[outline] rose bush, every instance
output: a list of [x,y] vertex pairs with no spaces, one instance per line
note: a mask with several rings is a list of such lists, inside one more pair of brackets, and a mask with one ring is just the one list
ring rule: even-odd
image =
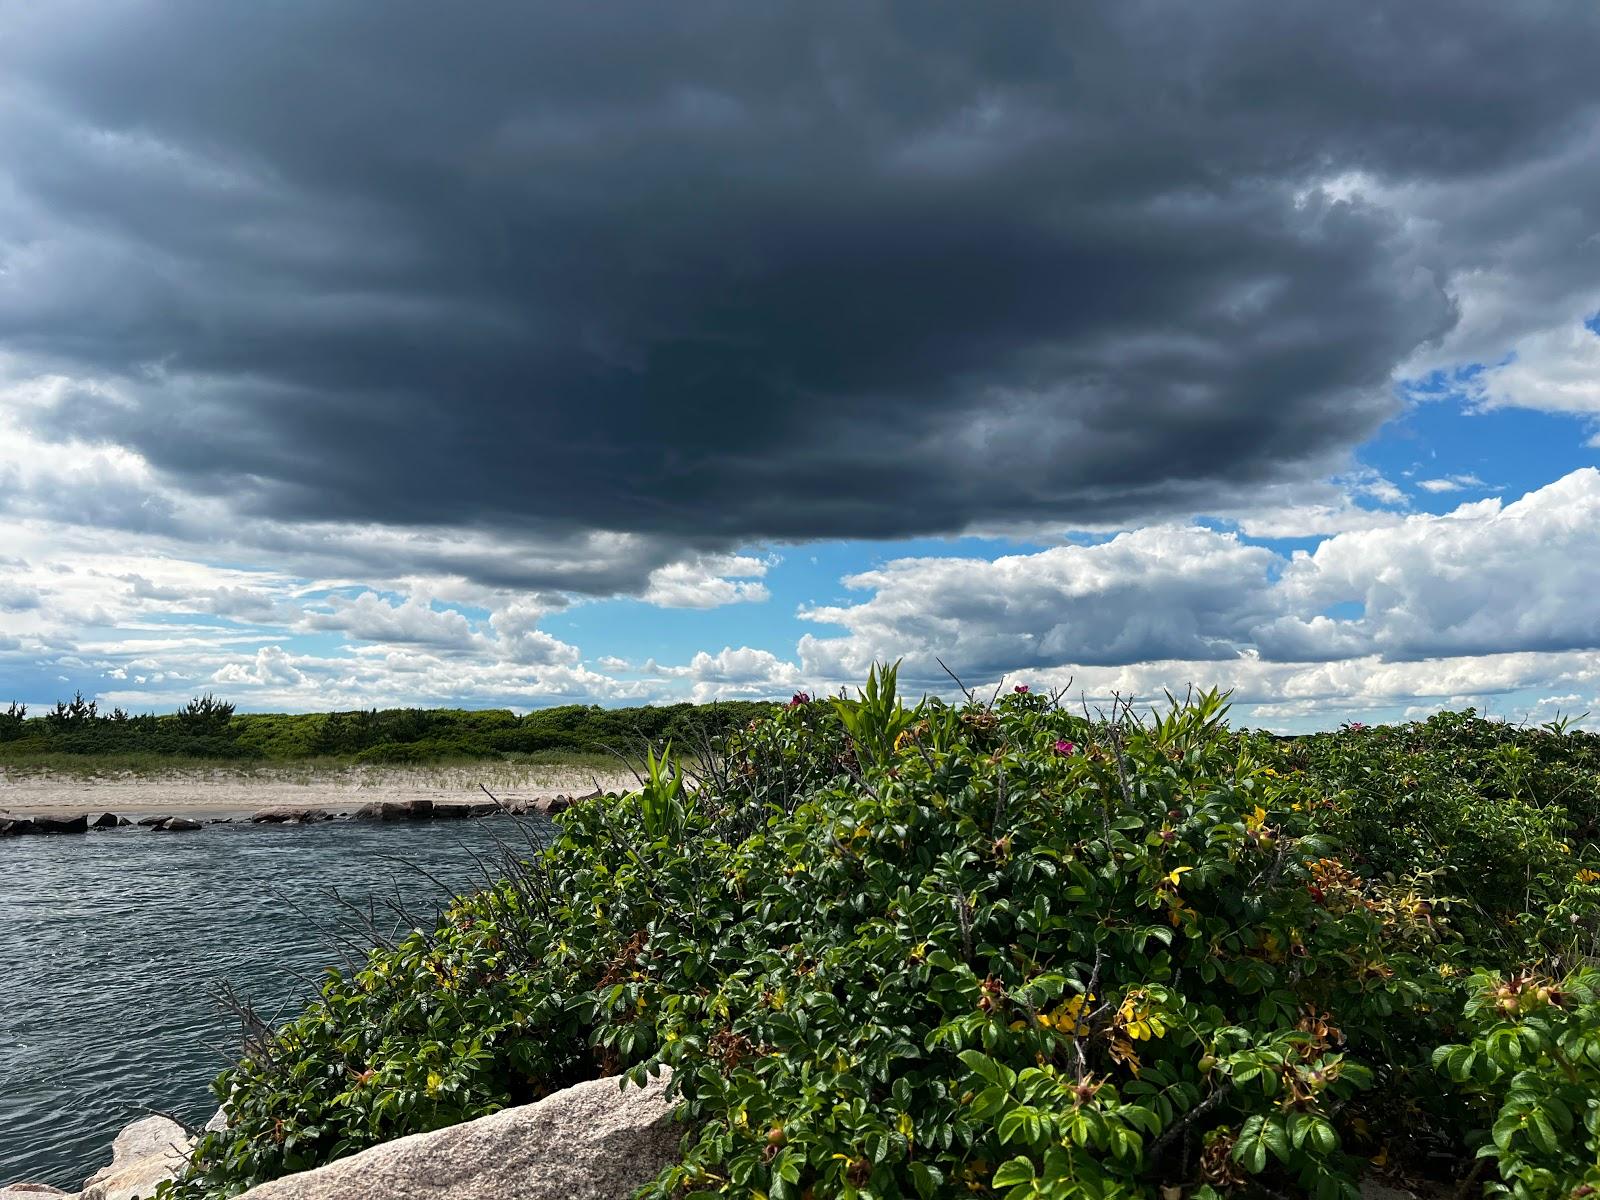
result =
[[[1038,690],[1013,690],[995,704],[899,703],[893,670],[875,673],[855,700],[796,698],[735,734],[694,773],[668,753],[650,759],[641,791],[576,804],[547,850],[511,856],[502,884],[454,903],[440,924],[327,979],[315,1003],[282,1030],[261,1030],[216,1088],[230,1105],[230,1128],[202,1139],[179,1197],[220,1197],[391,1137],[477,1116],[594,1075],[672,1067],[686,1122],[682,1160],[647,1189],[650,1195],[1075,1197],[1269,1195],[1354,1197],[1364,1170],[1465,1178],[1505,1105],[1545,1104],[1513,1067],[1564,1054],[1568,1027],[1507,1037],[1481,1009],[1491,972],[1546,970],[1595,936],[1599,871],[1585,838],[1595,802],[1592,737],[1563,731],[1502,735],[1470,717],[1287,741],[1227,729],[1223,697],[1207,693],[1148,717],[1075,715]],[[1564,1159],[1543,1160],[1543,1126],[1530,1117],[1531,1141],[1514,1137],[1482,1181],[1513,1187],[1533,1168],[1569,1188],[1588,1178]],[[1588,983],[1551,984],[1547,1002],[1587,1028]],[[1559,1091],[1547,1118],[1562,1135],[1585,1116]],[[1498,1067],[1457,1070],[1472,1040],[1486,1038]]]

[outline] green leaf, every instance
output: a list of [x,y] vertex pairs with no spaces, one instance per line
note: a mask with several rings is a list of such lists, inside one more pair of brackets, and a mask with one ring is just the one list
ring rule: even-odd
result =
[[913,1183],[919,1195],[925,1200],[929,1200],[936,1195],[945,1179],[944,1174],[936,1168],[923,1161],[912,1162],[909,1169]]
[[993,1059],[979,1051],[969,1049],[961,1051],[958,1056],[969,1069],[985,1081],[1006,1087],[1010,1084],[1002,1079],[1003,1067]]
[[991,1181],[992,1187],[1001,1188],[1032,1182],[1036,1178],[1035,1168],[1031,1160],[1024,1156],[1017,1156],[1000,1165],[993,1174]]
[[1553,1154],[1558,1146],[1555,1131],[1549,1118],[1543,1110],[1536,1108],[1530,1113],[1527,1127],[1531,1138],[1539,1148],[1548,1154]]
[[995,1128],[1002,1144],[1007,1144],[1015,1140],[1029,1138],[1029,1118],[1031,1110],[1023,1107],[1017,1107],[1003,1115]]

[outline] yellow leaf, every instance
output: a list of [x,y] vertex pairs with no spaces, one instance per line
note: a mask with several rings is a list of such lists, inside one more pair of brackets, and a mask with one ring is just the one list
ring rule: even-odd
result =
[[1179,885],[1181,880],[1182,875],[1194,869],[1192,866],[1181,866],[1172,870],[1166,877],[1168,883],[1175,887]]

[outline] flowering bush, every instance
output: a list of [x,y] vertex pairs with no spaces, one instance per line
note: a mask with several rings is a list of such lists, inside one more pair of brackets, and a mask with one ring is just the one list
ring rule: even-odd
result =
[[[1465,804],[1469,782],[1450,774],[1451,745],[1486,736],[1466,725],[1341,733],[1293,743],[1228,731],[1222,698],[1207,693],[1148,719],[1087,720],[1034,693],[1012,692],[995,706],[899,703],[894,670],[875,671],[857,699],[790,705],[734,734],[693,786],[670,754],[652,758],[640,792],[576,804],[549,850],[509,864],[505,883],[455,904],[439,927],[372,955],[360,972],[330,975],[316,1003],[286,1028],[261,1034],[216,1086],[233,1113],[229,1130],[202,1139],[182,1197],[220,1196],[390,1137],[492,1111],[592,1075],[672,1067],[686,1122],[682,1159],[646,1190],[651,1197],[1155,1197],[1269,1194],[1351,1198],[1369,1167],[1465,1175],[1489,1110],[1526,1101],[1513,1059],[1557,1062],[1571,1032],[1529,1006],[1509,1039],[1482,1003],[1487,969],[1546,954],[1560,926],[1566,952],[1595,924],[1595,883],[1568,827],[1593,799],[1539,792],[1589,752],[1582,737],[1563,734],[1533,767],[1500,752],[1506,771],[1477,795],[1527,819],[1513,838]],[[1563,1158],[1545,1158],[1543,1126],[1496,1160],[1508,1188],[1536,1169],[1566,1187],[1587,1178]],[[1460,1038],[1485,1039],[1505,1068],[1454,1070]],[[1511,877],[1524,867],[1520,897],[1466,884]],[[1535,854],[1548,885],[1523,921]],[[1587,994],[1581,981],[1552,987],[1546,1009]],[[1419,755],[1430,760],[1412,787],[1390,777]],[[1588,999],[1573,1000],[1572,1019],[1586,1029]]]

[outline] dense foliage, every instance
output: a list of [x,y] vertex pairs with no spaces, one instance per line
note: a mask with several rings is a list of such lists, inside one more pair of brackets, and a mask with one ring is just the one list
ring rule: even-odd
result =
[[672,739],[691,746],[725,734],[774,708],[768,703],[735,702],[606,709],[598,706],[571,705],[532,711],[520,717],[508,710],[402,709],[302,714],[235,714],[233,705],[206,694],[172,715],[128,714],[119,708],[106,713],[80,693],[44,714],[29,717],[24,706],[13,703],[0,714],[0,766],[53,756],[142,755],[162,757],[278,762],[320,758],[342,758],[364,763],[416,763],[456,758],[483,759],[522,754],[636,752],[642,745]]
[[1600,933],[1600,857],[1590,841],[1600,807],[1600,737],[1557,730],[1514,730],[1461,713],[1403,727],[1282,740],[1228,730],[1214,693],[1137,721],[1125,710],[1092,721],[1022,688],[996,705],[898,704],[892,671],[872,679],[857,701],[796,702],[752,721],[694,774],[653,756],[642,791],[577,804],[546,851],[513,857],[502,885],[454,903],[440,922],[328,979],[307,1012],[280,1030],[256,1030],[239,1065],[216,1081],[233,1123],[201,1141],[183,1197],[223,1196],[395,1136],[470,1118],[598,1074],[672,1068],[687,1124],[682,1157],[646,1194],[799,1197],[1353,1197],[1363,1171],[1545,1197],[1588,1194],[1600,1145],[1600,1007],[1587,963]]

